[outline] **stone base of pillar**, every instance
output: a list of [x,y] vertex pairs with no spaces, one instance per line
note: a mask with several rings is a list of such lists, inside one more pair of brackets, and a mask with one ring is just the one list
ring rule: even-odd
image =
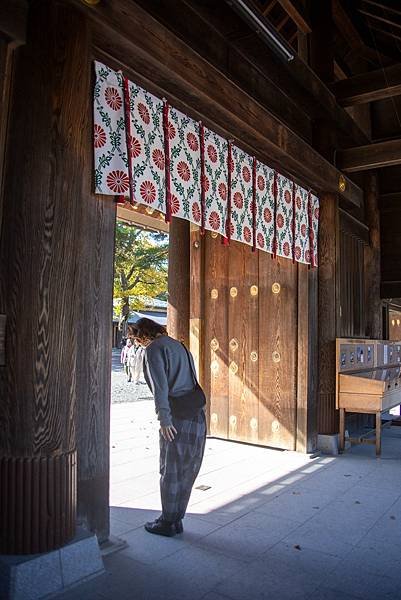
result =
[[67,589],[104,572],[104,567],[97,539],[95,535],[79,528],[75,537],[71,542],[59,549],[47,553],[32,555],[0,555],[0,598],[6,600],[39,600],[50,595],[61,593]]

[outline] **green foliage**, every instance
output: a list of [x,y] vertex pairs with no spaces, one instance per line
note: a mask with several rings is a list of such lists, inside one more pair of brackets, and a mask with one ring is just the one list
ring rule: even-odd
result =
[[116,228],[114,284],[114,298],[121,298],[120,313],[123,306],[129,303],[130,310],[137,310],[143,308],[143,301],[140,297],[167,299],[168,236],[164,234],[145,231],[118,221]]

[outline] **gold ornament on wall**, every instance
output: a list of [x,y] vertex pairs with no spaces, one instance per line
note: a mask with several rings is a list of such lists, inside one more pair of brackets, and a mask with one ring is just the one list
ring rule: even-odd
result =
[[229,366],[230,370],[233,374],[236,374],[238,371],[238,365],[233,361],[232,361]]
[[252,351],[250,355],[250,358],[252,362],[257,362],[258,358],[258,353],[256,351]]
[[216,351],[219,349],[219,343],[217,339],[215,338],[213,338],[210,343],[210,346],[211,350],[215,352]]
[[230,296],[234,298],[237,296],[238,292],[237,288],[235,287],[231,287],[230,290]]
[[272,286],[272,292],[275,294],[279,294],[281,290],[281,287],[279,283],[278,282],[274,282]]
[[257,296],[258,294],[258,286],[254,285],[253,284],[250,288],[250,292],[251,296]]
[[196,239],[193,243],[193,247],[197,249],[200,247],[200,242],[197,240]]
[[234,352],[237,350],[239,345],[237,340],[236,338],[232,338],[230,341],[229,345],[231,350]]
[[339,175],[338,188],[341,193],[345,192],[347,186],[346,181],[343,175],[341,173],[340,177]]
[[212,299],[217,299],[218,297],[218,290],[214,288],[213,290],[212,288],[210,295]]
[[229,420],[230,424],[231,427],[235,427],[237,423],[237,417],[235,415],[231,415]]
[[219,370],[219,364],[217,360],[213,360],[210,365],[211,371],[215,376],[218,374]]
[[258,426],[258,422],[256,418],[251,418],[250,423],[250,427],[253,431],[257,430]]
[[214,232],[211,232],[211,236],[214,240],[215,239],[218,237],[218,233]]
[[278,351],[274,351],[272,354],[272,358],[274,363],[279,363],[281,359],[281,356],[279,352]]
[[217,424],[218,422],[218,417],[217,413],[212,413],[211,416],[211,421],[213,424]]
[[273,420],[272,425],[271,423],[271,428],[273,433],[277,433],[279,431],[280,427],[280,425],[278,421],[277,420]]

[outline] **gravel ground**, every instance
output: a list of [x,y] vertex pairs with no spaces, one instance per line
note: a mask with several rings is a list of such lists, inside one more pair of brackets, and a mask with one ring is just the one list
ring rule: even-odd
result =
[[150,400],[153,398],[147,385],[142,378],[137,386],[133,382],[128,382],[122,365],[120,363],[120,350],[116,349],[113,349],[112,356],[111,390],[111,400],[112,404]]

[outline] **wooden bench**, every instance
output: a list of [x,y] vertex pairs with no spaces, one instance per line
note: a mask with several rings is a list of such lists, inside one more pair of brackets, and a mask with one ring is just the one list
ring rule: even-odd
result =
[[374,443],[376,447],[376,455],[381,455],[381,414],[401,404],[401,342],[394,342],[375,340],[361,340],[338,338],[336,342],[336,405],[340,412],[339,437],[339,449],[343,452],[345,444],[345,418],[346,412],[367,414],[375,414],[376,418],[375,433],[375,439],[364,439],[367,434],[354,438],[350,438],[351,443]]

